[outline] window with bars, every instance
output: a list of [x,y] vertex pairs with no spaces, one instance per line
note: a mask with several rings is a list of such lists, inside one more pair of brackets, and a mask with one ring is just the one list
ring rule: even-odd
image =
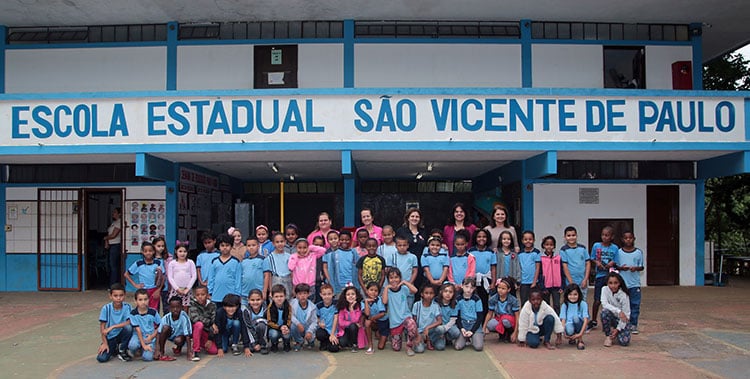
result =
[[310,39],[343,38],[343,22],[339,21],[264,21],[260,22],[230,22],[220,23],[180,24],[179,31],[179,39],[184,40],[211,39],[228,40],[259,39]]
[[96,43],[119,42],[133,42],[166,41],[167,37],[167,24],[136,24],[134,25],[77,26],[71,27],[17,27],[9,28],[6,38],[8,44],[41,44],[74,43]]
[[615,23],[558,22],[532,22],[531,27],[532,38],[537,39],[589,40],[638,40],[661,41],[676,41],[685,42],[690,41],[690,27],[686,24],[639,24]]
[[518,22],[486,21],[472,21],[468,22],[450,21],[356,21],[355,26],[355,38],[505,38],[516,39],[520,38],[520,28]]

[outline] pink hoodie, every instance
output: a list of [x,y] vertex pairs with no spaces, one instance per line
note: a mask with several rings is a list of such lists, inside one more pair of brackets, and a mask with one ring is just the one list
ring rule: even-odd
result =
[[306,283],[311,286],[315,286],[316,260],[325,254],[326,248],[313,245],[308,245],[308,253],[305,257],[301,257],[296,253],[291,256],[288,262],[288,267],[292,272],[292,282],[294,286],[300,283]]

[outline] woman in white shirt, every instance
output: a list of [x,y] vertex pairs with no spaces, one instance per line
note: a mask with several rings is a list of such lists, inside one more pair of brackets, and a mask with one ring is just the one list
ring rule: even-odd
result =
[[121,269],[121,245],[122,235],[121,231],[122,227],[121,214],[121,207],[116,207],[112,212],[112,217],[113,221],[107,230],[107,235],[103,237],[105,249],[108,249],[109,265],[110,269],[109,282],[110,286],[115,283],[120,283],[123,271]]

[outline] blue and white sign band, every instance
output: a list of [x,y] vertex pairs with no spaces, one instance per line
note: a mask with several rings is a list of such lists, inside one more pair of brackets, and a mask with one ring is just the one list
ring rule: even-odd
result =
[[556,96],[434,96],[426,95],[392,96],[315,95],[317,96],[140,98],[13,102],[0,102],[0,119],[4,126],[0,139],[1,146],[19,146],[35,144],[87,144],[244,142],[419,141],[577,141],[745,142],[745,123],[743,99],[714,97],[700,98],[572,97]]

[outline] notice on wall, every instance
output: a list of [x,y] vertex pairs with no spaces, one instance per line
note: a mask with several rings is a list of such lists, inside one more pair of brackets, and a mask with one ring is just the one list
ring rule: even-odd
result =
[[125,217],[126,227],[126,249],[129,251],[138,251],[142,242],[151,242],[158,237],[165,237],[166,229],[166,206],[164,200],[130,200],[126,202],[126,212],[123,212]]
[[590,204],[594,205],[599,204],[599,188],[579,188],[579,204]]

